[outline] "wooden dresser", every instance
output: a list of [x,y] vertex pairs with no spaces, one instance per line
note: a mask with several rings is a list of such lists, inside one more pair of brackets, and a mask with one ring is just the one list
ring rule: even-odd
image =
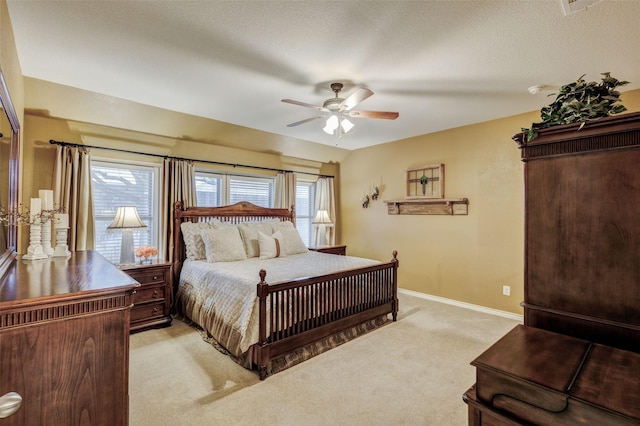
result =
[[2,426],[23,425],[128,425],[128,382],[130,310],[134,293],[139,284],[95,252],[74,252],[70,258],[55,258],[29,262],[17,259],[0,281],[0,396],[14,391],[22,397],[21,407],[13,414],[0,420]]
[[524,161],[525,197],[525,251],[524,326],[517,327],[473,362],[477,372],[476,385],[463,396],[469,407],[469,423],[475,425],[534,424],[551,425],[596,424],[619,425],[640,425],[640,253],[640,113],[630,113],[588,122],[579,130],[580,124],[565,125],[542,130],[537,138],[527,142],[521,134],[514,135]]

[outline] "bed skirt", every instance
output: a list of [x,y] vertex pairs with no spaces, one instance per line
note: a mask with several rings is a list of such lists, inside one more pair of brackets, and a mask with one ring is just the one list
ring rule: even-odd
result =
[[[386,324],[388,320],[387,314],[378,317],[337,333],[293,351],[282,356],[271,360],[267,368],[267,374],[269,375],[277,373],[305,361],[378,328]],[[240,356],[235,356],[228,351],[209,334],[199,326],[184,315],[177,315],[174,319],[179,319],[197,330],[200,334],[203,340],[213,346],[216,350],[228,356],[237,363],[245,368],[253,370],[257,370],[257,364],[254,359],[254,346],[251,346],[249,350]]]

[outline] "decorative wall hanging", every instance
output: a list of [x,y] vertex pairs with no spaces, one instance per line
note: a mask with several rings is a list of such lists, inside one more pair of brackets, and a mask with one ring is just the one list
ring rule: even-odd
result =
[[429,199],[438,198],[444,198],[444,164],[438,164],[406,169],[406,199],[412,199],[425,198]]
[[445,193],[444,186],[444,164],[436,164],[432,165],[406,169],[406,191],[404,200],[387,200],[383,201],[387,204],[389,215],[468,215],[468,198],[444,198]]
[[368,194],[365,194],[362,199],[361,202],[362,208],[368,208],[369,206],[370,198]]

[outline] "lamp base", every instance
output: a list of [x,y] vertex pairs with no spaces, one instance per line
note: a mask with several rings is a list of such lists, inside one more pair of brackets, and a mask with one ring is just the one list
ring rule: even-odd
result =
[[133,239],[133,233],[131,229],[122,229],[122,238],[120,256],[120,264],[134,264],[135,262],[134,246]]

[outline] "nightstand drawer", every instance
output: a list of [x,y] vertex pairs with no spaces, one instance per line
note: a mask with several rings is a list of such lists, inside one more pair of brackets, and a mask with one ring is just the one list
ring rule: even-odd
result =
[[128,274],[142,284],[153,283],[165,283],[165,269],[161,268],[151,268],[143,270],[129,271]]
[[151,301],[157,300],[162,301],[165,297],[165,288],[164,284],[156,287],[142,287],[137,290],[133,297],[133,302],[135,305]]
[[131,311],[131,322],[134,323],[140,321],[146,321],[150,319],[157,318],[165,316],[164,309],[164,302],[162,301],[160,302],[137,306],[134,306]]

